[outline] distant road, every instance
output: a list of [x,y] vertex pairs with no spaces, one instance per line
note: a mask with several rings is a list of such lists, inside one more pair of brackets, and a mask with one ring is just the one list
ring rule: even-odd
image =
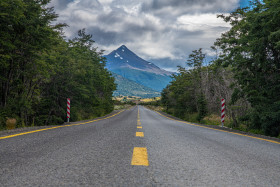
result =
[[155,112],[140,106],[122,112],[110,118],[83,124],[51,129],[12,137],[0,138],[0,186],[123,186],[280,186],[280,144],[263,140],[201,127],[188,124],[169,119]]

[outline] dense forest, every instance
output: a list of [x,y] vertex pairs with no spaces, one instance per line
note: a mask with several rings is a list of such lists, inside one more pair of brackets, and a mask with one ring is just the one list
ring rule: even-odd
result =
[[219,15],[218,17],[231,24],[232,28],[217,39],[212,48],[217,55],[209,65],[205,65],[205,55],[202,49],[195,50],[190,54],[187,62],[188,68],[179,68],[179,74],[174,76],[172,82],[162,91],[162,102],[165,107],[167,112],[183,119],[202,122],[208,117],[213,114],[220,115],[222,97],[226,100],[226,113],[229,127],[251,129],[263,134],[274,136],[279,136],[280,130],[280,23],[280,0],[265,0],[263,1],[253,1],[250,8],[238,9],[229,15]]
[[63,28],[67,25],[63,24],[53,24],[58,16],[53,9],[48,7],[49,0],[0,0],[0,24],[1,28],[0,33],[0,127],[2,130],[9,119],[16,121],[17,126],[41,125],[62,124],[66,119],[66,99],[71,98],[71,121],[91,118],[103,115],[112,111],[113,107],[112,94],[116,87],[114,79],[105,67],[105,60],[102,56],[102,51],[97,51],[97,48],[93,46],[94,42],[91,35],[87,34],[84,29],[78,31],[77,37],[66,41],[63,35]]

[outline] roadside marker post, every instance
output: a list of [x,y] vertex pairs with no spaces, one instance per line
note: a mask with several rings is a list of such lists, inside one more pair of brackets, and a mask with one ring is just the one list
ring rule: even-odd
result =
[[70,119],[70,98],[67,98],[67,123],[69,123]]
[[221,126],[223,127],[224,126],[225,114],[225,99],[222,99],[221,102]]

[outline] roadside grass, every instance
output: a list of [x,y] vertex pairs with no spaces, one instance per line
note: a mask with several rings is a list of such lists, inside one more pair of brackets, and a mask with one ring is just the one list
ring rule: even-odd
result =
[[119,110],[128,109],[133,106],[131,105],[126,104],[124,105],[114,105],[114,110]]
[[[194,113],[190,114],[184,114],[186,115],[182,118],[179,119],[194,123],[198,123],[206,125],[210,125],[219,126],[221,125],[221,118],[219,115],[215,114],[210,114],[203,118],[204,119],[199,122],[198,120],[197,122],[197,117],[198,113]],[[262,130],[255,129],[251,129],[245,124],[239,124],[238,127],[233,127],[233,120],[232,120],[228,117],[225,118],[224,126],[231,129],[237,130],[254,134],[262,135],[266,135],[265,134]],[[166,112],[166,110],[165,108],[160,106],[156,106],[146,105],[146,107],[156,111],[159,111]],[[170,111],[167,113],[173,116],[176,117],[174,114],[174,111]],[[280,135],[276,138],[279,138],[280,140]]]
[[[213,114],[208,115],[205,117],[200,121],[197,120],[198,113],[194,113],[190,114],[186,114],[184,120],[195,123],[199,123],[201,124],[208,125],[221,126],[221,117],[219,115]],[[225,117],[225,119],[224,126],[227,127],[231,128],[232,120],[228,119],[230,118]]]
[[199,123],[199,121],[197,121],[197,119],[198,113],[192,113],[190,114],[186,113],[183,119],[183,120],[194,123]]
[[147,105],[144,107],[146,107],[152,110],[157,111],[164,111],[164,107],[160,106]]
[[[254,134],[266,135],[265,134],[262,130],[254,129],[250,129],[246,131]],[[278,138],[279,138],[279,137],[278,136]]]
[[[200,122],[207,125],[214,125],[218,126],[221,125],[221,117],[219,115],[213,114],[211,114],[207,116],[203,118],[204,119]],[[224,126],[229,127],[233,126],[230,124],[232,124],[232,120],[231,120],[227,117],[225,117],[225,119]]]
[[116,96],[118,97],[113,97],[113,100],[120,101],[126,101],[124,102],[130,101],[139,100],[142,98],[135,96]]
[[[233,120],[229,119],[231,118],[226,117],[225,120],[224,126],[232,129],[241,131],[246,132],[253,133],[251,134],[265,135],[265,134],[262,130],[256,129],[251,129],[245,124],[240,123],[239,122],[238,127],[234,127],[233,124]],[[213,114],[206,116],[202,121],[201,123],[207,125],[221,125],[220,116]],[[280,134],[279,136],[276,138],[280,138]]]
[[161,99],[161,97],[156,97],[152,98],[145,98],[140,100],[140,102],[145,102],[143,103],[150,102],[157,101]]

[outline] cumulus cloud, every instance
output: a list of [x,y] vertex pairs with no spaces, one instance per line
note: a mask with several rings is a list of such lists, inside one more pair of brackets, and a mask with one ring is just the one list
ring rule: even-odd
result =
[[107,54],[123,44],[124,44],[141,57],[151,61],[161,67],[175,70],[178,65],[184,66],[186,58],[191,51],[200,48],[205,48],[205,51],[211,53],[209,49],[215,40],[223,32],[228,30],[231,27],[215,16],[221,13],[228,13],[239,6],[239,0],[53,0],[51,4],[59,15],[58,22],[64,22],[70,26],[64,30],[66,37],[70,38],[74,37],[79,29],[86,28],[87,32],[92,34],[97,46],[101,49],[105,49]]

